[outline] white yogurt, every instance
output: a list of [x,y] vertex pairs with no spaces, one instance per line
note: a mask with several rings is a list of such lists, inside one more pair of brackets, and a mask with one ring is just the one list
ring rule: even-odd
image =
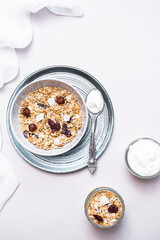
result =
[[152,140],[150,139],[141,139],[137,141],[134,144],[130,145],[127,156],[129,166],[134,172],[142,176],[151,176],[158,173],[160,170],[160,145]]
[[97,113],[103,109],[104,101],[102,95],[97,89],[94,89],[88,94],[87,99],[87,107],[89,111],[93,113]]

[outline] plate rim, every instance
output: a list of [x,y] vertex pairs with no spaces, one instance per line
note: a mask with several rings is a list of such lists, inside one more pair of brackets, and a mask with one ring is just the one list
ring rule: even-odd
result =
[[109,95],[105,88],[95,77],[86,71],[76,67],[65,65],[53,65],[47,67],[41,68],[33,72],[27,76],[17,85],[10,98],[8,103],[6,115],[7,130],[11,141],[14,147],[23,159],[30,163],[33,166],[44,171],[50,172],[53,173],[69,173],[78,171],[86,167],[87,167],[87,163],[82,165],[82,166],[77,169],[68,170],[64,170],[54,171],[54,169],[46,169],[45,167],[41,167],[28,160],[19,150],[14,141],[14,136],[12,136],[9,127],[9,111],[11,106],[11,102],[12,102],[17,91],[23,84],[27,85],[29,84],[39,77],[46,74],[60,72],[65,73],[69,73],[77,75],[82,77],[87,81],[91,82],[97,89],[101,91],[103,97],[106,96],[105,98],[106,98],[105,102],[107,106],[108,114],[108,120],[109,124],[108,125],[107,136],[103,145],[103,147],[101,150],[101,152],[97,153],[97,161],[101,155],[102,157],[102,155],[109,144],[111,140],[114,127],[114,111],[112,103]]

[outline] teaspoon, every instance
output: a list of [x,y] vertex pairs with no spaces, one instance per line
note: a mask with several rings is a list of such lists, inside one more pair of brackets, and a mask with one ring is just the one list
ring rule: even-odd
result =
[[87,96],[86,101],[87,106],[89,115],[91,119],[91,125],[92,123],[91,130],[91,137],[90,142],[89,153],[88,168],[92,174],[94,173],[97,167],[96,153],[95,138],[95,130],[97,117],[102,113],[104,106],[104,100],[102,95],[100,91],[96,89],[92,89]]

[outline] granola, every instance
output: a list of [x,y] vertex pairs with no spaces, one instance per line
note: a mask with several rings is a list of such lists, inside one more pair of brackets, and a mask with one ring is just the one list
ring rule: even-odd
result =
[[29,93],[25,100],[22,102],[20,112],[19,118],[19,122],[21,126],[21,130],[25,138],[36,147],[42,149],[47,150],[51,150],[55,148],[61,148],[67,143],[71,142],[76,135],[78,131],[82,125],[82,120],[81,109],[80,105],[74,95],[65,89],[54,87],[44,87]]
[[89,216],[96,224],[104,226],[108,226],[112,225],[117,222],[120,217],[122,213],[122,205],[119,199],[113,192],[109,191],[101,190],[103,191],[99,191],[92,195],[89,201],[88,206],[88,212]]

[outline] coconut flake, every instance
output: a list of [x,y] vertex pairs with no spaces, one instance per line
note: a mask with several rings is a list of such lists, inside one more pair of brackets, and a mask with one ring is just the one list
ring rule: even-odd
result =
[[68,115],[64,115],[63,118],[64,121],[67,122],[70,120],[70,116]]
[[101,202],[99,203],[103,206],[108,204],[109,203],[109,199],[105,196],[102,196],[99,201]]
[[48,104],[49,102],[50,107],[52,107],[56,106],[55,96],[52,97],[48,99]]
[[36,116],[36,122],[38,122],[44,119],[44,113],[42,113]]

